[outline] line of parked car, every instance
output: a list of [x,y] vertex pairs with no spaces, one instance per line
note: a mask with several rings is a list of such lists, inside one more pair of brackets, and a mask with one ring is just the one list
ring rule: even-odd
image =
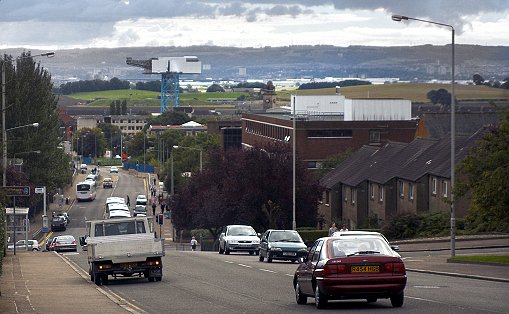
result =
[[242,225],[230,225],[220,234],[219,243],[219,254],[228,254],[235,252],[247,252],[251,255],[258,255],[259,261],[285,260],[300,263],[294,275],[293,284],[297,304],[306,304],[308,297],[314,298],[315,306],[320,309],[325,308],[329,300],[354,299],[364,299],[368,302],[375,302],[379,299],[389,299],[393,307],[402,307],[404,300],[404,291],[407,281],[406,270],[401,256],[397,253],[398,247],[390,245],[389,241],[380,233],[376,232],[356,231],[343,231],[335,232],[332,236],[319,238],[308,248],[297,231],[268,229],[262,236],[250,226]]

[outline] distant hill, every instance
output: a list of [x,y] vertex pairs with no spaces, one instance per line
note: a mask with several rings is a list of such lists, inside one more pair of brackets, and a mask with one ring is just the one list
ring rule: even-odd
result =
[[[431,79],[450,80],[451,45],[439,46],[426,45],[407,47],[383,47],[361,46],[340,47],[320,45],[321,46],[304,46],[249,48],[239,48],[208,46],[176,47],[152,47],[101,49],[94,48],[86,49],[58,50],[54,58],[41,60],[41,64],[48,68],[56,82],[67,82],[70,78],[83,79],[101,78],[140,79],[160,79],[157,75],[149,76],[142,74],[142,69],[126,65],[126,57],[132,57],[136,59],[148,59],[153,57],[194,55],[199,57],[205,67],[201,76],[181,77],[185,79],[237,80],[258,79],[266,81],[293,78],[316,78],[335,77],[352,78],[375,77],[397,78],[410,81],[426,81]],[[492,79],[501,80],[509,76],[509,47],[500,46],[455,45],[456,78],[460,80],[472,79],[473,74],[479,73],[487,80]],[[18,55],[24,49],[6,49],[7,54]],[[33,54],[41,52],[33,50]]]

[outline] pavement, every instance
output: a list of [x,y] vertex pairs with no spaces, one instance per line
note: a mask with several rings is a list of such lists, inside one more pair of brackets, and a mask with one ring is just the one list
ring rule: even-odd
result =
[[[138,308],[120,297],[106,287],[98,287],[90,281],[87,273],[69,261],[66,257],[54,252],[28,252],[19,249],[15,256],[12,251],[8,251],[3,262],[3,272],[0,278],[0,313],[97,313],[99,308],[102,313],[145,313],[142,309]],[[435,274],[509,283],[509,266],[482,264],[453,263],[448,261],[450,244],[449,238],[435,238],[431,239],[393,242],[399,246],[401,255],[405,258],[405,264],[410,277],[412,272]],[[456,255],[460,255],[462,250],[469,248],[496,248],[509,247],[509,234],[495,235],[461,236],[456,237]],[[175,249],[179,246],[173,240],[173,229],[169,220],[165,219],[161,231],[166,241],[166,250]],[[42,223],[36,220],[32,222],[34,230],[41,227]],[[413,252],[430,253],[421,254],[417,257],[404,257]],[[71,206],[72,202],[67,207]]]

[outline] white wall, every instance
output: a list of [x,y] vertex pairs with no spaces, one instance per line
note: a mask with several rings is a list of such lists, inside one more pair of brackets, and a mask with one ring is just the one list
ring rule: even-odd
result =
[[381,121],[388,120],[411,120],[411,101],[402,99],[345,99],[345,106],[344,121],[358,121],[377,120]]
[[345,97],[343,95],[339,95],[292,95],[291,100],[291,107],[292,113],[295,105],[296,114],[301,114],[305,112],[307,114],[321,114],[328,115],[335,114],[333,115],[343,114],[344,110]]

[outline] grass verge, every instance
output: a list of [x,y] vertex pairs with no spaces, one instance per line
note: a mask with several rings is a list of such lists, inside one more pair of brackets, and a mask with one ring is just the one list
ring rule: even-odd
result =
[[457,256],[449,258],[449,261],[456,262],[472,262],[479,263],[500,264],[505,266],[509,266],[509,255],[473,255],[471,256]]

